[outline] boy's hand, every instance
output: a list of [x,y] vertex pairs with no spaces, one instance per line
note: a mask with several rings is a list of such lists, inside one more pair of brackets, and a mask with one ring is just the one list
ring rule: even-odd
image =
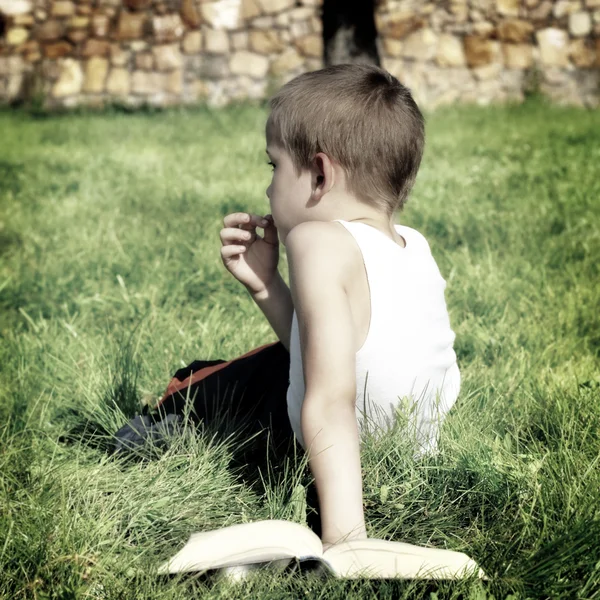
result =
[[[219,232],[222,243],[221,256],[225,268],[254,295],[265,292],[277,274],[277,267],[279,259],[279,238],[271,215],[267,215],[266,222],[258,215],[247,213],[232,213],[224,218],[224,228]],[[264,229],[264,238],[260,237],[256,231],[257,226]]]

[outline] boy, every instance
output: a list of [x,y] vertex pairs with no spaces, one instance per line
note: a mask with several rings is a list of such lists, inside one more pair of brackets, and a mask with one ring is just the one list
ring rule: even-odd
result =
[[[426,449],[435,445],[435,411],[444,416],[456,400],[461,383],[444,296],[445,285],[424,237],[414,229],[394,224],[393,213],[402,208],[415,181],[424,148],[424,120],[408,89],[383,69],[363,64],[343,64],[300,75],[285,85],[273,98],[266,128],[267,151],[274,174],[267,191],[272,213],[266,221],[253,214],[237,213],[226,216],[221,234],[221,256],[226,268],[247,288],[290,354],[290,383],[287,394],[287,411],[293,431],[309,457],[309,465],[317,487],[324,549],[343,540],[366,538],[359,448],[361,431],[369,404],[389,419],[403,397],[418,403],[417,417],[420,434]],[[279,239],[285,245],[289,264],[290,289],[277,271]],[[257,236],[256,227],[264,228],[264,238]]]

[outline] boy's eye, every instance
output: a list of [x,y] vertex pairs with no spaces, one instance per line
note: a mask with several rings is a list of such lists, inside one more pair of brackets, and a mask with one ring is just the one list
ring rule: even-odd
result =
[[267,164],[271,166],[272,166],[273,170],[274,170],[275,166],[272,162],[268,162]]

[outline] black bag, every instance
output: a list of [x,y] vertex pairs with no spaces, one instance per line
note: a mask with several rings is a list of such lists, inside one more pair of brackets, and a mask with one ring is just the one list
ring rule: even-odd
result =
[[290,355],[281,342],[261,346],[241,356],[228,361],[222,360],[197,360],[177,371],[168,386],[165,393],[153,411],[147,407],[137,416],[116,432],[112,452],[124,452],[142,446],[149,438],[154,443],[159,443],[172,433],[188,418],[193,424],[224,437],[239,433],[241,441],[250,439],[240,457],[239,461],[253,461],[269,445],[278,457],[284,455],[289,451],[294,438],[287,413],[286,394],[289,383]]

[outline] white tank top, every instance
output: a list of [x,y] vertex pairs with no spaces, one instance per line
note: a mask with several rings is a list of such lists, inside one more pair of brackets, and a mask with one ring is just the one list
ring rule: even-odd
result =
[[[407,417],[417,445],[417,454],[435,449],[439,424],[456,400],[460,389],[460,375],[453,346],[455,335],[451,328],[444,293],[446,285],[424,236],[414,229],[397,224],[393,226],[406,242],[404,249],[372,226],[359,222],[338,221],[352,234],[362,254],[370,291],[371,315],[367,338],[356,354],[356,411],[359,433],[366,429],[375,434],[392,426],[399,410]],[[306,449],[301,429],[301,410],[305,392],[297,316],[294,310],[291,329],[289,386],[287,392],[287,408],[291,426],[300,444]]]

